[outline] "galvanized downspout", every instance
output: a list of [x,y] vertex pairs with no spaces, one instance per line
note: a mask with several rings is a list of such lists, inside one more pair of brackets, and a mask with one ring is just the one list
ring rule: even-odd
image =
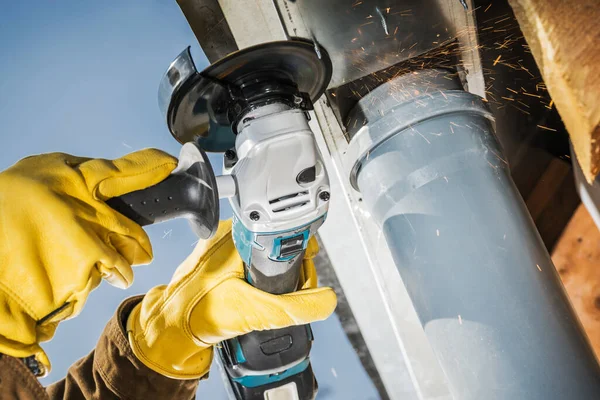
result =
[[521,197],[514,185],[493,132],[492,119],[481,98],[464,91],[454,75],[446,70],[428,70],[401,76],[379,87],[363,98],[351,113],[351,140],[347,155],[353,167],[350,178],[354,188],[361,192],[365,206],[380,226],[433,349],[447,377],[454,397],[461,400],[566,399],[600,399],[600,368],[584,333],[569,303],[554,267]]

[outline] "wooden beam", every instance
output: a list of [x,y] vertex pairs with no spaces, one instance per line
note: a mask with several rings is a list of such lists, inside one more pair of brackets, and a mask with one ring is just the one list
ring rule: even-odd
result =
[[591,182],[600,171],[600,95],[600,30],[600,5],[598,0],[509,0],[521,28],[538,65],[549,91],[571,137],[575,151],[587,180]]
[[581,204],[565,229],[552,254],[552,259],[565,287],[571,302],[585,330],[597,356],[600,360],[600,232],[585,207]]

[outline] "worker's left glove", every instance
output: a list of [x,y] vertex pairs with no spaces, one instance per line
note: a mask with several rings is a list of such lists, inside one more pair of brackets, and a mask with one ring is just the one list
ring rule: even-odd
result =
[[301,272],[299,291],[281,295],[269,294],[253,287],[245,281],[243,263],[234,245],[231,233],[231,221],[222,221],[214,238],[205,242],[200,242],[194,251],[177,269],[170,284],[156,287],[148,292],[141,303],[135,307],[128,318],[127,329],[130,343],[134,353],[146,366],[163,375],[178,379],[198,379],[208,372],[211,363],[214,345],[224,340],[239,336],[252,331],[274,329],[303,324],[325,319],[335,310],[336,296],[331,288],[316,288],[317,278],[312,259],[318,251],[318,246],[313,237],[309,243]]
[[153,185],[165,179],[177,164],[176,159],[158,150],[149,149],[136,152],[116,160],[88,159],[61,153],[54,153],[25,158],[0,174],[0,352],[15,357],[28,357],[34,355],[49,371],[49,362],[39,343],[50,339],[60,321],[78,314],[82,308],[90,291],[98,285],[102,278],[119,287],[129,287],[133,278],[132,264],[148,263],[152,257],[149,239],[141,227],[108,206],[103,200]]

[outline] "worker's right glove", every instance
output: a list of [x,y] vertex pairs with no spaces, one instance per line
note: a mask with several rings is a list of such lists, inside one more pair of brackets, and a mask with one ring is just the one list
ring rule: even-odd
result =
[[81,311],[90,292],[104,279],[119,287],[128,287],[133,281],[132,264],[148,263],[153,258],[149,238],[140,226],[114,210],[105,203],[106,199],[148,187],[164,180],[177,165],[177,159],[158,150],[148,149],[130,154],[117,160],[89,159],[61,153],[46,154],[25,158],[0,174],[0,352],[15,357],[33,357],[46,368],[41,368],[41,374],[50,370],[49,360],[39,344],[52,338],[59,322],[76,315]]
[[209,241],[201,242],[177,270],[169,286],[159,286],[150,290],[139,305],[134,308],[127,321],[128,337],[134,353],[146,366],[163,375],[178,379],[198,379],[208,372],[212,358],[212,346],[220,342],[256,330],[266,330],[304,324],[325,319],[334,311],[337,297],[331,288],[316,288],[316,274],[312,260],[319,248],[313,238],[307,249],[302,272],[299,292],[280,295],[273,295],[252,287],[244,279],[244,266],[232,240],[231,221],[222,221],[214,238]]

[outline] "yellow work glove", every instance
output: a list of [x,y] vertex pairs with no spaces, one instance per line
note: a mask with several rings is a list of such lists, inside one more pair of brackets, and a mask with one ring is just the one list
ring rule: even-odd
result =
[[299,291],[289,294],[273,295],[254,288],[244,280],[244,266],[231,237],[231,221],[221,221],[217,234],[209,241],[200,242],[194,251],[177,269],[170,284],[152,288],[131,313],[127,322],[128,337],[134,353],[146,366],[163,375],[177,379],[198,379],[208,372],[212,360],[213,344],[256,330],[276,329],[326,319],[336,308],[336,295],[331,288],[315,288],[317,279],[312,259],[319,250],[315,240],[310,240],[303,266]]
[[158,150],[149,149],[136,152],[114,161],[76,157],[61,153],[54,153],[25,158],[0,174],[0,352],[15,357],[27,357],[33,355],[49,370],[49,360],[38,343],[51,339],[60,321],[78,314],[82,308],[88,295],[104,278],[113,285],[124,288],[132,284],[133,276],[131,265],[151,262],[152,252],[149,239],[141,227],[109,207],[103,200],[153,185],[166,178],[178,163],[176,159]]

